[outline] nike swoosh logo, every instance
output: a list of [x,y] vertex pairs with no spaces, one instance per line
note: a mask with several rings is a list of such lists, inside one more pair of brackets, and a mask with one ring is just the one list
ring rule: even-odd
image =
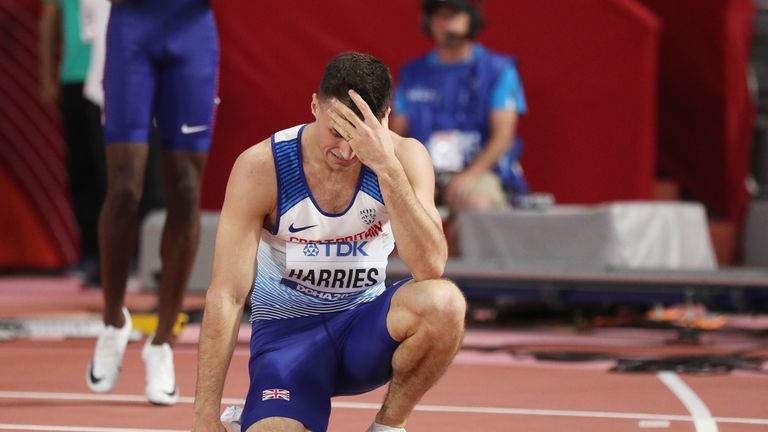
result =
[[181,130],[182,134],[190,134],[204,131],[208,129],[208,125],[204,125],[190,126],[185,123],[181,125]]
[[173,391],[169,393],[170,392],[162,392],[169,396],[171,397],[175,396],[178,390],[177,386],[175,384],[174,387]]
[[289,227],[289,232],[294,233],[295,233],[314,227],[318,225],[312,225],[301,227],[294,227],[292,223]]
[[89,378],[92,384],[98,384],[104,378],[97,378],[93,373],[93,362],[91,362],[89,370]]

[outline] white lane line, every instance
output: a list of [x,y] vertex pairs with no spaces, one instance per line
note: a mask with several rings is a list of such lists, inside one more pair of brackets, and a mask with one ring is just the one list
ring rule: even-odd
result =
[[670,427],[671,422],[667,420],[639,420],[638,427],[642,429],[665,429]]
[[[601,418],[616,419],[696,422],[696,418],[691,416],[639,413],[564,410],[530,409],[494,407],[451,406],[441,405],[418,405],[414,410],[428,412],[487,414],[514,415],[529,415],[563,417]],[[40,392],[0,391],[0,398],[13,399],[57,400],[80,401],[104,401],[137,402],[146,403],[145,395],[78,393]],[[718,417],[711,420],[721,423],[768,425],[768,418],[754,418]],[[377,403],[334,401],[333,408],[349,409],[378,410],[381,405]],[[243,399],[233,398],[224,398],[221,405],[238,405],[243,403]],[[192,404],[195,399],[191,397],[179,397],[179,403]]]
[[8,424],[0,424],[0,430],[31,431],[65,432],[186,432],[185,430],[171,429],[149,429],[143,428],[139,429],[125,428],[89,427],[83,426],[60,426],[38,425]]
[[668,371],[660,371],[657,375],[660,380],[674,393],[687,409],[693,418],[694,426],[696,432],[718,432],[717,421],[712,417],[711,413],[705,404],[698,396],[676,373]]

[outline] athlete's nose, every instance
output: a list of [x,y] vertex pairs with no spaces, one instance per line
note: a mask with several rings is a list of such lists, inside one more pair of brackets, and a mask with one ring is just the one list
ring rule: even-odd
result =
[[339,147],[340,153],[343,158],[347,160],[351,159],[354,155],[354,150],[353,150],[348,142],[344,140],[342,140]]

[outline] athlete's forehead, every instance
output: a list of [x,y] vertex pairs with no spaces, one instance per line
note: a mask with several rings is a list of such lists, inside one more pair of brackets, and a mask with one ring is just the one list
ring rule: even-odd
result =
[[362,113],[352,99],[348,95],[340,97],[332,96],[321,96],[317,97],[319,102],[324,108],[330,106],[331,101],[335,98],[345,106],[350,109],[362,120],[364,117]]

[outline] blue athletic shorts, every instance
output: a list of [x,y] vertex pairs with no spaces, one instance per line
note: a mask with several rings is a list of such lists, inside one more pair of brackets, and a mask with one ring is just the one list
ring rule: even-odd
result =
[[246,430],[256,421],[269,417],[285,417],[295,419],[314,432],[326,431],[330,415],[332,396],[364,393],[379,387],[388,382],[392,374],[391,359],[399,343],[392,338],[386,326],[386,318],[389,311],[391,298],[399,287],[411,279],[405,279],[394,284],[373,301],[348,311],[290,319],[254,321],[252,325],[251,350],[249,369],[251,381],[242,416],[242,430]]
[[105,100],[104,115],[105,119],[104,132],[106,143],[127,142],[148,143],[151,120],[156,117],[165,148],[194,151],[207,151],[210,146],[216,92],[219,51],[216,27],[208,0],[131,0],[112,4],[106,43],[107,47],[104,77]]

